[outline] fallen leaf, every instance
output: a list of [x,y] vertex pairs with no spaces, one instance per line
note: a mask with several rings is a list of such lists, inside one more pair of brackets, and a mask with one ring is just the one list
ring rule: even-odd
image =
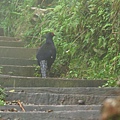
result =
[[15,92],[15,90],[11,90],[8,92]]

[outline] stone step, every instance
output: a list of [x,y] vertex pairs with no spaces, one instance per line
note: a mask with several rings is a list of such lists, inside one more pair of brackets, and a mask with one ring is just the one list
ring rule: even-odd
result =
[[[25,109],[26,113],[28,111],[32,111],[30,112],[35,111],[33,112],[37,111],[41,111],[45,112],[50,111],[73,111],[77,110],[75,111],[80,110],[89,110],[87,111],[92,110],[100,110],[101,109],[101,105],[26,105],[22,104],[24,109]],[[4,111],[17,110],[15,111],[19,112],[21,111],[22,113],[22,110],[19,105],[5,105],[0,107],[0,111]]]
[[[76,94],[66,94],[62,93],[64,94],[47,93],[33,93],[17,92],[9,92],[8,96],[6,98],[7,101],[19,100],[25,104],[30,105],[28,104],[41,105],[77,105],[81,104],[90,105],[101,105],[103,101],[107,98],[114,98],[117,96],[108,96],[96,95],[92,95]],[[82,103],[79,102],[82,101]]]
[[34,87],[30,88],[32,87],[6,87],[5,89],[8,93],[8,95],[10,91],[18,92],[31,93],[48,93],[63,94],[77,94],[84,95],[82,94],[87,95],[94,95],[109,96],[120,96],[120,88],[115,88],[117,87],[113,88],[115,87],[110,88],[106,88],[90,87],[66,87],[68,88],[64,87],[63,88],[61,87],[62,88],[54,87],[55,88],[51,87],[36,87],[38,88]]
[[9,41],[19,41],[19,38],[12,37],[4,36],[0,36],[0,40]]
[[35,58],[37,50],[33,48],[29,48],[15,47],[10,47],[0,46],[0,57],[7,57],[14,58],[27,59],[31,59]]
[[25,45],[26,44],[22,41],[10,41],[0,40],[0,46],[4,46],[17,47],[24,47]]
[[27,76],[32,77],[36,75],[34,75],[35,73],[35,68],[37,67],[31,66],[22,66],[8,65],[1,65],[1,74],[9,75],[18,76],[24,76],[29,77]]
[[46,78],[34,77],[28,77],[14,76],[4,75],[0,75],[0,85],[4,87],[96,87],[101,86],[107,82],[106,80],[88,80],[74,79],[58,78],[48,78],[44,79]]
[[0,112],[1,118],[7,120],[99,120],[100,112],[96,110],[90,110],[92,111],[84,110],[80,110],[76,111],[64,111],[48,112]]
[[37,61],[35,60],[24,59],[18,58],[20,59],[15,58],[1,57],[0,58],[0,65],[13,65],[26,66],[37,65]]

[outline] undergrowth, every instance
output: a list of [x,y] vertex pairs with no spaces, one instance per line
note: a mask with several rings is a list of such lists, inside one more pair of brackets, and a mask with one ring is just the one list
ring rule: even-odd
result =
[[[56,35],[54,39],[55,44],[57,49],[57,57],[55,62],[52,68],[52,73],[54,73],[54,77],[80,78],[93,79],[104,79],[116,81],[120,73],[120,6],[120,1],[118,0],[75,0],[62,0],[54,1],[43,6],[43,1],[39,4],[37,4],[37,0],[33,0],[29,1],[29,0],[24,1],[16,0],[12,0],[11,2],[3,1],[0,6],[2,10],[1,14],[3,15],[4,21],[1,22],[1,26],[3,26],[6,32],[6,35],[15,36],[19,37],[23,39],[28,42],[28,47],[38,47],[44,40],[44,34],[49,31],[53,31]],[[31,10],[31,7],[35,7],[40,9]],[[39,8],[44,8],[45,12],[44,10]]]
[[1,106],[5,105],[5,97],[6,95],[3,88],[2,89],[0,85],[0,106]]

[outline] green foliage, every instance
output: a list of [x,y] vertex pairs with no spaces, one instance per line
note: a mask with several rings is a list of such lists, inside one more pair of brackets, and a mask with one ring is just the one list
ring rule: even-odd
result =
[[[0,2],[0,6],[1,10],[0,12],[0,16],[2,16],[0,22],[0,26],[2,26],[3,27],[6,34],[7,35],[11,36],[15,36],[15,34],[16,32],[18,36],[18,33],[22,33],[20,34],[21,36],[23,31],[21,30],[27,29],[27,26],[25,26],[29,24],[27,24],[25,25],[24,23],[27,22],[29,23],[30,11],[31,6],[34,5],[35,1],[35,0],[34,1],[32,0],[31,1],[27,0],[23,1],[25,0],[18,0],[4,1],[4,0]],[[24,19],[25,17],[23,16],[26,16],[26,19]],[[28,13],[29,11],[29,15]]]
[[40,67],[38,65],[34,65],[35,67],[35,71],[34,76],[39,77],[40,77]]
[[112,80],[108,80],[106,84],[101,87],[117,87],[116,80],[110,79]]
[[[42,42],[44,34],[48,31],[53,31],[56,35],[54,39],[55,43],[57,47],[57,58],[53,66],[52,71],[55,77],[83,78],[92,79],[110,79],[111,84],[113,80],[113,85],[117,78],[120,74],[120,19],[120,1],[118,0],[70,0],[58,0],[55,4],[55,0],[50,6],[44,6],[45,10],[46,10],[43,14],[39,12],[39,14],[36,18],[35,11],[31,10],[32,5],[41,8],[41,5],[37,6],[36,1],[33,0],[24,2],[19,0],[12,0],[11,4],[9,4],[7,8],[6,6],[7,12],[3,9],[2,13],[6,12],[4,18],[6,18],[2,23],[6,30],[10,27],[11,29],[9,32],[9,34],[17,36],[20,36],[30,44],[27,46],[39,46]],[[5,6],[8,2],[3,1]],[[12,21],[10,16],[10,15],[12,16]],[[10,9],[8,13],[8,8]]]
[[2,68],[4,67],[0,66],[0,75],[2,72]]
[[4,89],[0,87],[0,106],[4,105],[5,104],[4,99],[5,101],[5,95],[7,94],[4,93]]

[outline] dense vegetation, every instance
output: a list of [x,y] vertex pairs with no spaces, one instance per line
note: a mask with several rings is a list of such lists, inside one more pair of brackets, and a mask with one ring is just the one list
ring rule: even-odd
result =
[[6,35],[12,36],[16,36],[21,38],[28,42],[29,47],[39,46],[43,39],[43,35],[48,31],[54,31],[56,35],[54,39],[55,43],[57,47],[57,58],[53,67],[52,71],[55,77],[81,78],[94,79],[108,79],[110,85],[114,85],[115,81],[119,79],[120,73],[120,0],[58,0],[54,1],[44,4],[45,0],[41,0],[38,4],[38,0],[18,0],[4,1],[0,3],[1,12],[0,10],[0,15],[2,18],[0,21],[0,25],[4,28]]

